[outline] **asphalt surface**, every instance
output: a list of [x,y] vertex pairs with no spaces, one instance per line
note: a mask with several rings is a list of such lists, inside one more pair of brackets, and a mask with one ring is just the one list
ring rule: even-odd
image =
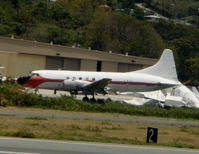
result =
[[122,122],[138,123],[151,124],[169,125],[189,126],[192,126],[199,127],[199,122],[185,121],[167,120],[169,119],[163,120],[164,119],[159,120],[147,119],[131,117],[115,117],[105,116],[101,116],[91,115],[93,116],[87,115],[70,115],[66,113],[67,114],[56,114],[52,113],[48,114],[40,113],[39,112],[37,113],[21,112],[7,112],[1,111],[0,114],[0,116],[11,116],[26,117],[30,117],[47,118],[65,119],[80,120],[88,120],[105,121]]
[[[71,96],[69,92],[65,91],[57,91],[56,95],[55,95],[53,90],[41,89],[39,89],[38,92],[38,94],[40,94],[45,97],[56,97],[67,96]],[[98,99],[102,99],[107,100],[105,99],[110,99],[114,101],[124,102],[122,101],[125,100],[131,100],[132,98],[132,96],[124,95],[112,95],[108,94],[110,95],[95,95],[95,98]],[[83,95],[76,95],[75,98],[79,100],[83,100],[81,99],[85,96]],[[134,98],[140,101],[146,101],[146,99],[140,98]],[[29,92],[33,92],[35,91],[31,89],[30,91],[29,89]],[[92,96],[88,95],[89,98],[92,98]]]
[[199,150],[182,149],[172,148],[152,147],[146,146],[124,145],[120,144],[116,144],[94,143],[85,142],[67,141],[45,140],[36,139],[32,139],[12,138],[0,138],[0,154],[8,154],[6,153],[13,154],[23,154],[27,153],[32,154],[36,154],[40,153],[45,154],[156,154],[154,153],[161,154],[166,154],[170,153],[175,154],[198,154]]

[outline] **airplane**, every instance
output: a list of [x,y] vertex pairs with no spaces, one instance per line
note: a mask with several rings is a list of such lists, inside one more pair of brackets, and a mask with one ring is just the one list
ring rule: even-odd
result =
[[63,90],[68,91],[72,94],[82,94],[86,96],[82,98],[85,101],[89,101],[87,95],[92,95],[93,97],[89,100],[95,101],[94,95],[98,93],[106,95],[108,91],[117,92],[117,91],[124,92],[128,92],[128,91],[132,92],[151,91],[163,89],[179,85],[179,82],[177,76],[173,53],[170,49],[165,49],[158,62],[154,65],[150,67],[140,70],[132,72],[119,73],[115,72],[100,72],[78,71],[52,70],[39,70],[33,71],[27,76],[22,76],[17,79],[17,83],[34,88],[39,89],[53,89],[56,95],[56,90]]
[[191,90],[195,95],[199,100],[199,93],[197,89],[195,88],[197,87],[192,87]]
[[[178,86],[173,88],[166,89],[166,92],[170,94],[172,96],[176,96],[181,97],[183,102],[186,102],[183,104],[185,104],[184,106],[190,107],[194,107],[199,108],[199,99],[198,99],[196,94],[187,87],[185,86],[181,83],[182,84]],[[170,106],[174,106],[172,103]]]
[[[157,104],[162,107],[192,107],[199,108],[199,94],[198,90],[194,87],[192,87],[191,91],[190,89],[181,83],[179,86],[176,86],[171,88],[154,91],[146,92],[123,92],[121,93],[117,92],[118,95],[134,96],[132,97],[134,98],[123,100],[123,102],[128,104],[140,106],[146,104],[153,105],[157,105]],[[145,100],[139,99],[138,101],[138,98],[145,98]],[[155,104],[154,103],[154,102],[159,102]],[[149,100],[153,100],[154,101],[149,101]]]

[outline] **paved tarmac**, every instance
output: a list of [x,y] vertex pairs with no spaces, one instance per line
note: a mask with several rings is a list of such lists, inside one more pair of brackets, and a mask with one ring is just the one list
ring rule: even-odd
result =
[[[98,99],[104,99],[102,100],[111,99],[112,101],[116,101],[123,102],[123,100],[132,100],[132,98],[138,101],[142,102],[146,102],[148,100],[144,98],[139,98],[127,95],[118,95],[112,94],[104,95],[98,94],[100,95],[95,95],[95,98]],[[69,92],[65,91],[57,91],[56,95],[55,95],[53,90],[41,89],[39,89],[38,92],[38,94],[40,94],[45,97],[56,97],[67,96],[71,96]],[[85,96],[83,95],[76,95],[75,98],[79,100],[83,100],[81,99]],[[30,91],[29,89],[29,92],[33,92],[35,91],[31,89]],[[92,96],[88,95],[89,98],[92,98]]]
[[91,115],[93,116],[87,115],[73,115],[67,114],[67,112],[63,115],[64,114],[46,113],[38,113],[40,112],[35,113],[31,113],[23,111],[24,112],[9,112],[1,111],[0,114],[0,116],[12,116],[25,117],[29,117],[48,118],[64,119],[81,120],[88,120],[105,121],[122,122],[139,123],[150,124],[169,125],[189,126],[192,126],[199,127],[199,122],[185,121],[175,120],[163,119],[157,120],[151,119],[145,118],[147,119],[142,118],[130,117],[115,117],[107,116]]
[[181,149],[173,148],[159,147],[143,146],[129,145],[102,143],[77,142],[75,141],[68,141],[46,140],[34,139],[12,138],[2,138],[4,137],[0,138],[0,154],[32,154],[40,154],[38,153],[47,154],[169,154],[167,153],[176,154],[198,154],[199,150]]

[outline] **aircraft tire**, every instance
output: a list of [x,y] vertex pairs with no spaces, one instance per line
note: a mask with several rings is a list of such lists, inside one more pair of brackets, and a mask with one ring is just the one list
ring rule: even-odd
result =
[[94,98],[90,98],[90,102],[96,102],[96,99]]
[[83,96],[82,101],[89,101],[89,98],[88,97],[84,97]]

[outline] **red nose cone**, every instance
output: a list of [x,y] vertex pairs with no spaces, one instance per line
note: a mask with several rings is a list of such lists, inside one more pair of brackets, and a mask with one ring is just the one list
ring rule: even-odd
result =
[[43,78],[40,76],[34,76],[30,78],[25,84],[33,88],[34,88],[38,87],[41,83],[45,82]]

